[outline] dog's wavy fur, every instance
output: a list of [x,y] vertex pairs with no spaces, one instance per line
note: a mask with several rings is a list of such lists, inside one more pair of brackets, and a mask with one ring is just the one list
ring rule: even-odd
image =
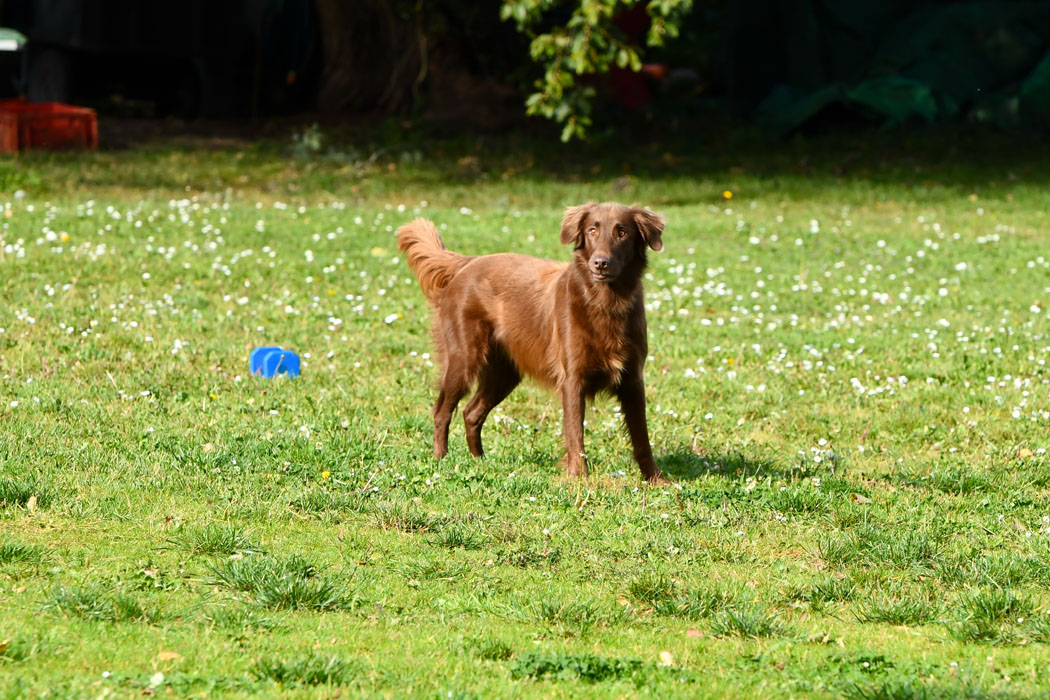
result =
[[570,475],[585,475],[587,469],[583,446],[583,419],[586,400],[602,390],[614,394],[621,402],[635,457],[643,476],[650,481],[664,481],[651,453],[646,423],[643,369],[648,349],[641,279],[646,265],[646,249],[661,250],[664,219],[647,210],[614,204],[587,204],[567,209],[562,225],[561,241],[574,247],[572,263],[559,263],[516,254],[501,254],[472,257],[446,250],[434,224],[421,218],[399,228],[397,240],[433,309],[433,328],[437,358],[442,367],[438,399],[434,407],[434,453],[439,459],[447,453],[448,427],[456,404],[477,383],[477,391],[464,409],[468,448],[474,456],[482,456],[481,429],[487,415],[527,374],[557,391],[562,398],[566,447],[565,466]]

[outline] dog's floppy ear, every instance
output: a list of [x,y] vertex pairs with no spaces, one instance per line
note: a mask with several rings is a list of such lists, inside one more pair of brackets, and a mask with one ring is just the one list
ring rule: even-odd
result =
[[562,244],[573,243],[575,248],[582,245],[584,232],[583,229],[586,217],[593,205],[593,202],[581,205],[568,207],[563,219],[560,239]]
[[633,217],[640,234],[647,245],[654,251],[661,251],[663,246],[661,238],[666,223],[664,218],[646,209],[636,208],[633,212]]

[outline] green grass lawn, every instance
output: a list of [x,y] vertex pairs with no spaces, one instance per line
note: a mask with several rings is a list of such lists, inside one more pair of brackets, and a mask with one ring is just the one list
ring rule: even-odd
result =
[[[290,154],[285,142],[212,150],[159,144],[133,152],[23,157],[0,168],[0,697],[208,696],[345,695],[416,697],[1030,697],[1050,693],[1050,258],[1050,152],[1044,145],[990,135],[890,134],[766,145],[713,137],[693,151],[635,144],[624,151],[449,142]],[[397,226],[421,214],[440,224],[448,247],[470,254],[510,251],[567,260],[557,238],[562,208],[590,199],[642,203],[670,221],[647,277],[649,422],[656,458],[675,487],[642,486],[611,399],[589,408],[586,434],[592,477],[579,483],[559,475],[560,407],[551,395],[526,383],[488,418],[484,461],[468,457],[461,421],[454,421],[448,459],[432,460],[430,408],[436,393],[427,304],[393,241]],[[304,372],[295,382],[249,377],[248,351],[266,343],[298,349]]]

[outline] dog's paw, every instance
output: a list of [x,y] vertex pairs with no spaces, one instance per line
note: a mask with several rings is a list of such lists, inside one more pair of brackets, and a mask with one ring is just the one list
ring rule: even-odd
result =
[[575,460],[575,464],[571,463],[566,453],[558,462],[559,467],[567,476],[577,478],[584,478],[588,476],[587,462],[585,456],[581,455],[579,459]]

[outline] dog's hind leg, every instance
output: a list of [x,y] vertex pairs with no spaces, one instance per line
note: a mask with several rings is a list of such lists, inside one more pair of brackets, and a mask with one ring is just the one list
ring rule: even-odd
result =
[[468,403],[463,412],[468,447],[471,454],[477,457],[484,455],[481,439],[481,430],[489,412],[511,393],[521,380],[521,375],[503,350],[499,348],[492,348],[488,354],[487,363],[480,373],[478,390]]
[[449,324],[450,334],[441,342],[443,369],[440,381],[439,396],[433,410],[434,418],[434,456],[439,459],[448,453],[448,433],[452,415],[458,403],[473,385],[486,360],[485,354],[489,344],[491,329],[481,323],[466,323],[461,320],[456,324]]
[[433,409],[434,423],[434,456],[438,459],[444,458],[448,451],[448,433],[452,415],[458,403],[470,388],[471,380],[461,371],[459,366],[453,366],[451,362],[444,369],[441,380],[439,395]]

